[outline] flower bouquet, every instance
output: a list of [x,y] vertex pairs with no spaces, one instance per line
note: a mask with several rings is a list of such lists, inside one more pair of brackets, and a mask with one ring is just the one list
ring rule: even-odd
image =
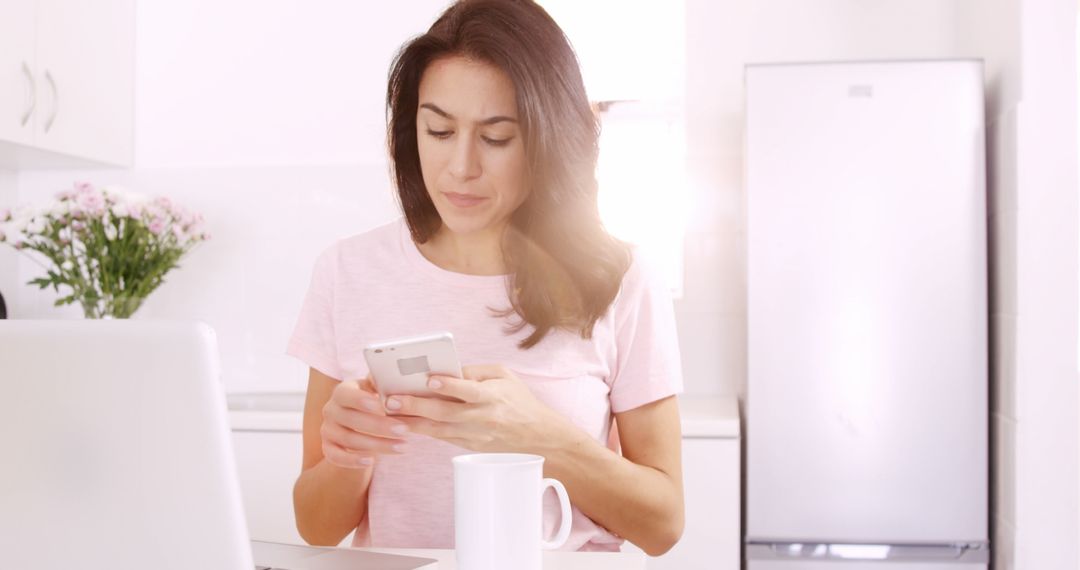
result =
[[86,318],[128,318],[137,310],[146,297],[162,283],[164,277],[193,246],[211,237],[201,228],[203,216],[189,212],[164,197],[153,199],[118,188],[96,188],[85,182],[75,184],[75,189],[58,193],[55,201],[41,208],[27,207],[14,212],[0,208],[0,243],[7,243],[17,250],[39,252],[50,264],[44,264],[35,256],[29,256],[47,271],[47,275],[27,282],[42,289],[51,286],[59,294],[61,285],[71,289],[70,294],[55,300],[55,306],[80,302]]

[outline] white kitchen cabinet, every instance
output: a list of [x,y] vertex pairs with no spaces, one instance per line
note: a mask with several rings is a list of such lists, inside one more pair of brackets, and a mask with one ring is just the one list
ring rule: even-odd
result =
[[[741,448],[737,407],[734,399],[722,398],[695,399],[683,398],[680,403],[683,420],[683,472],[685,511],[685,527],[681,540],[667,554],[647,559],[648,570],[736,570],[740,569],[741,513]],[[622,551],[640,550],[628,542],[623,545]]]
[[[647,559],[648,570],[736,570],[740,567],[741,505],[741,456],[737,405],[734,398],[684,398],[680,400],[683,435],[683,458],[686,523],[682,540],[664,556]],[[301,467],[302,436],[300,432],[302,417],[298,409],[302,406],[303,394],[230,395],[230,420],[242,494],[250,534],[253,539],[299,544],[304,543],[296,529],[292,501],[292,489]],[[641,551],[627,541],[622,551]],[[352,540],[351,533],[340,545],[349,546]]]
[[0,140],[21,144],[32,144],[34,128],[33,115],[31,108],[33,72],[36,67],[35,52],[35,12],[36,0],[5,0],[0,6]]
[[703,438],[699,439],[684,439],[683,445],[684,485],[686,521],[683,537],[673,549],[662,556],[648,559],[648,570],[738,570],[740,566],[740,447],[738,439]]
[[[233,440],[244,507],[251,539],[294,544],[305,544],[296,527],[292,499],[293,486],[301,470],[302,436],[299,431],[245,431],[233,430]],[[352,542],[351,532],[342,542],[345,547]]]
[[133,152],[135,0],[4,0],[0,11],[0,167],[11,168],[106,165],[130,166]]

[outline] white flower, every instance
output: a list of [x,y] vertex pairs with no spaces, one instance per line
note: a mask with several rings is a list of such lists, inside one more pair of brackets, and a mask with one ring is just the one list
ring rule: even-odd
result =
[[25,233],[32,234],[40,234],[44,232],[45,228],[45,223],[43,219],[39,217],[34,217],[26,227]]
[[70,260],[65,260],[61,265],[62,269],[69,271],[73,269],[74,265]]
[[27,227],[30,223],[33,217],[29,212],[20,212],[13,220],[11,224],[16,230],[22,233],[25,233]]
[[48,212],[49,216],[56,219],[60,219],[71,211],[71,203],[66,201],[64,202],[58,202],[51,207]]

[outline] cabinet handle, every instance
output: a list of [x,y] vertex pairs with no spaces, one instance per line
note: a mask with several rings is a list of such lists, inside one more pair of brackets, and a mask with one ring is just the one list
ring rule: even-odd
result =
[[46,121],[44,128],[44,132],[48,132],[55,120],[58,110],[58,92],[56,84],[52,77],[50,72],[46,70],[45,75],[46,79],[50,85],[53,93],[53,108],[52,113]]
[[22,69],[27,79],[27,82],[30,87],[30,105],[21,118],[21,126],[25,126],[31,117],[36,106],[36,84],[33,77],[32,71],[27,63],[23,61]]

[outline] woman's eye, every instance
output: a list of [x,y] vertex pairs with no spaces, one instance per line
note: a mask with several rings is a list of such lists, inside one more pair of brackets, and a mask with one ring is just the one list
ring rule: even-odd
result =
[[452,133],[452,131],[436,131],[428,128],[427,133],[437,139],[445,139],[449,137]]
[[512,137],[504,139],[493,139],[486,137],[482,137],[485,142],[493,146],[504,146],[508,144],[512,139]]

